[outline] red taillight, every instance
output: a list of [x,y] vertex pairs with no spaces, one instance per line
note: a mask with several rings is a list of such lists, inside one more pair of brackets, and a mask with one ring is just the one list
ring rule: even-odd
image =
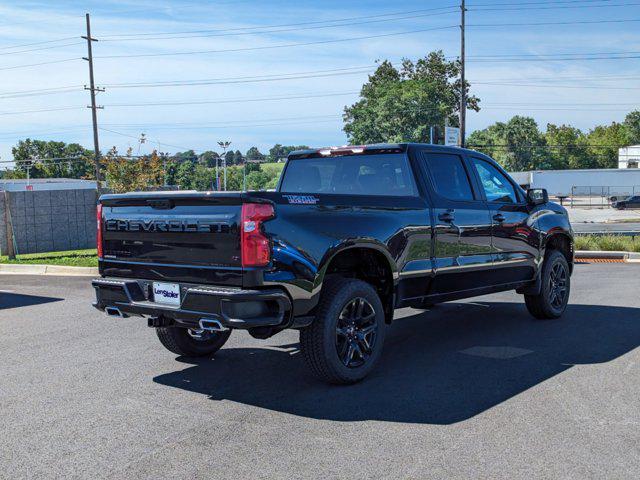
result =
[[243,267],[251,267],[266,266],[270,261],[270,248],[269,239],[261,232],[261,225],[263,221],[273,218],[275,214],[273,206],[270,204],[247,203],[242,205],[241,232],[241,258]]
[[98,258],[103,258],[103,249],[102,226],[102,204],[98,204],[96,209],[97,229],[97,252]]

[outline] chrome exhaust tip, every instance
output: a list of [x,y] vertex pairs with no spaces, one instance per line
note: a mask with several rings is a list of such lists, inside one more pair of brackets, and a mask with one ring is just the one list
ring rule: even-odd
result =
[[222,332],[227,330],[221,323],[220,321],[211,319],[203,319],[205,318],[199,320],[199,326],[201,330],[211,332]]
[[105,309],[105,313],[110,316],[115,317],[123,318],[127,318],[127,316],[120,311],[121,310],[116,307],[106,307]]

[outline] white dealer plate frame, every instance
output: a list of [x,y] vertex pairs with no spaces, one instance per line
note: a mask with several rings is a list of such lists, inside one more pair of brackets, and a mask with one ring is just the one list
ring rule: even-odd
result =
[[155,303],[178,307],[181,305],[181,299],[180,286],[179,284],[158,282],[153,282],[153,298]]

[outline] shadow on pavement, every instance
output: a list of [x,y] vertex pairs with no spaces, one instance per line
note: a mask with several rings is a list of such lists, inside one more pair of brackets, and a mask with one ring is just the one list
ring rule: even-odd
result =
[[215,358],[199,361],[189,368],[153,378],[157,383],[207,395],[213,400],[227,400],[311,418],[344,421],[373,420],[437,424],[450,424],[468,419],[578,364],[602,363],[615,359],[640,345],[640,308],[611,307],[591,305],[570,305],[563,318],[555,321],[535,321],[527,313],[523,305],[515,303],[442,304],[437,309],[398,320],[390,327],[381,361],[372,375],[360,384],[343,387],[325,385],[310,377],[295,344],[257,348],[223,348]]
[[60,298],[43,296],[20,294],[9,292],[0,292],[0,310],[20,307],[29,306],[61,301],[64,299]]

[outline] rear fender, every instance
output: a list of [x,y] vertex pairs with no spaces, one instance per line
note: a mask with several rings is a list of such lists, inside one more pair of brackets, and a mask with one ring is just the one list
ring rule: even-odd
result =
[[376,240],[347,240],[334,246],[327,251],[320,262],[318,272],[314,286],[321,288],[326,276],[327,271],[333,260],[340,254],[353,249],[366,249],[373,250],[383,255],[391,272],[394,284],[394,288],[397,284],[399,275],[397,264],[384,244]]

